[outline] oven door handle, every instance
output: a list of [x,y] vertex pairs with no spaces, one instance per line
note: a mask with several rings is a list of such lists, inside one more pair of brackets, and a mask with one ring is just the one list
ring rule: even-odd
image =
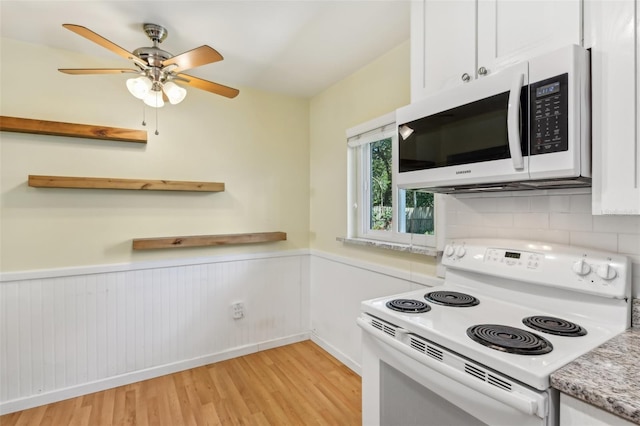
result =
[[[372,336],[420,363],[454,380],[459,383],[516,409],[528,415],[535,415],[541,418],[545,418],[544,407],[536,400],[520,393],[504,391],[483,381],[474,378],[440,361],[437,361],[411,348],[403,343],[383,332],[376,329],[361,318],[357,318],[357,324],[365,331],[371,334]],[[402,330],[397,330],[404,334],[409,334]]]
[[513,80],[508,99],[507,126],[509,148],[514,169],[521,170],[524,168],[524,160],[521,145],[520,130],[520,98],[522,86],[524,80],[524,76],[522,73],[518,73]]

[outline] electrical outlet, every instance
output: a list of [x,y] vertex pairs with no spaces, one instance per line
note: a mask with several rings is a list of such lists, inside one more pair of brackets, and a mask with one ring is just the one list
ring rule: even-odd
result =
[[244,317],[244,304],[241,302],[237,302],[232,304],[232,317],[235,319],[240,319]]

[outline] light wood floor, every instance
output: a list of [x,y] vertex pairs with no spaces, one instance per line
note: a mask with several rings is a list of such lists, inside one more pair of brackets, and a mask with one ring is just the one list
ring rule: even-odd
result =
[[0,417],[0,426],[25,425],[168,425],[172,426],[185,425],[361,425],[361,378],[312,342],[306,341],[181,372],[11,414]]

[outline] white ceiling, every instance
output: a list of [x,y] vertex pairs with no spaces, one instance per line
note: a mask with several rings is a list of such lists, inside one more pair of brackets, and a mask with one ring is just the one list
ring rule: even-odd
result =
[[[195,1],[33,1],[27,0],[13,1],[1,0],[0,5],[0,36],[69,50],[100,58],[108,57],[124,67],[130,66],[126,60],[62,27],[64,23],[83,25],[129,51],[152,44],[142,30],[142,24],[147,22],[159,24],[167,28],[169,35],[160,47],[175,55],[207,43],[225,57],[224,61],[203,66],[187,72],[196,76],[234,87],[242,86],[306,97],[312,96],[342,79],[409,38],[409,2],[405,0],[348,1],[344,0],[300,0],[278,1],[269,0]],[[59,63],[55,67],[82,68],[83,64]],[[90,78],[110,78],[110,76],[93,76]]]

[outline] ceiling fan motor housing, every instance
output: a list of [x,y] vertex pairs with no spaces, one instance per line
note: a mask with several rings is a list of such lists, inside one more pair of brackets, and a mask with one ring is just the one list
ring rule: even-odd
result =
[[160,25],[148,23],[143,24],[143,28],[145,32],[150,39],[156,43],[161,43],[165,40],[168,35],[167,29]]
[[133,54],[139,58],[147,62],[148,65],[152,67],[162,67],[162,62],[174,56],[172,54],[158,47],[157,44],[162,42],[168,35],[168,31],[163,27],[159,25],[150,23],[143,24],[143,28],[148,37],[154,42],[154,47],[142,47],[134,50]]
[[172,54],[164,50],[154,46],[155,47],[142,47],[137,49],[133,51],[133,54],[139,58],[147,62],[149,66],[154,67],[161,67],[163,62],[172,57]]

